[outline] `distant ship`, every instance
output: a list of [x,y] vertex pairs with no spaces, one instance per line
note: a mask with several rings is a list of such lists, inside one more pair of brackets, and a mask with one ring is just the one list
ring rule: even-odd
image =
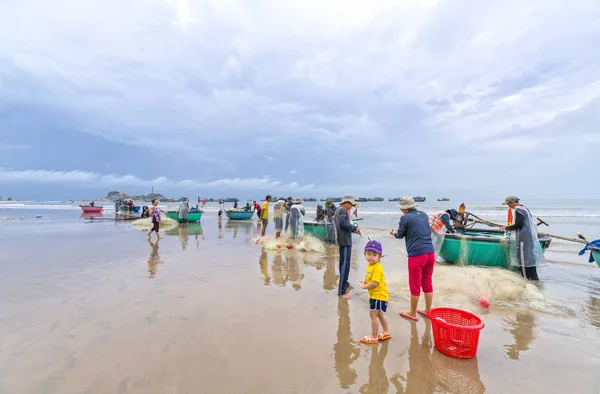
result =
[[400,200],[400,198],[398,197],[394,197],[396,198],[389,198],[388,201],[392,202],[396,202]]
[[450,199],[445,197],[441,197],[436,199],[438,200],[436,201],[450,201]]
[[415,196],[414,199],[415,202],[424,202],[426,201],[426,197],[419,196]]

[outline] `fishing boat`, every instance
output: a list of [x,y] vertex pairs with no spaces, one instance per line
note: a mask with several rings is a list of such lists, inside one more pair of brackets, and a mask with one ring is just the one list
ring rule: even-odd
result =
[[92,212],[102,212],[103,208],[103,206],[97,206],[83,205],[79,205],[83,212],[89,213]]
[[419,196],[415,196],[414,199],[415,202],[424,202],[426,201],[426,197]]
[[326,221],[304,221],[304,233],[311,235],[321,240],[325,241],[328,239],[327,234],[327,225]]
[[251,219],[254,214],[254,212],[250,211],[230,210],[226,210],[225,213],[230,220],[246,220]]
[[450,201],[450,200],[449,198],[441,197],[436,199],[438,200],[436,201]]
[[[190,211],[188,214],[188,222],[196,222],[200,221],[201,218],[203,213],[202,211]],[[181,223],[184,220],[179,217],[179,211],[168,211],[166,216]]]
[[[510,267],[509,247],[510,247],[509,239],[505,237],[503,232],[497,230],[477,229],[471,229],[453,234],[446,234],[442,247],[439,254],[447,263],[454,264],[461,263],[467,265],[508,268]],[[547,250],[551,242],[551,238],[546,236],[540,236],[539,239],[543,252]]]
[[599,248],[595,246],[589,245],[588,248],[594,259],[599,268],[600,268],[600,248]]

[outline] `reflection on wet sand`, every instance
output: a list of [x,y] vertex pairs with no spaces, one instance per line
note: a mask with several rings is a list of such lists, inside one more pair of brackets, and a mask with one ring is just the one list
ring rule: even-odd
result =
[[360,388],[359,392],[363,394],[370,393],[388,393],[388,389],[390,385],[388,380],[386,371],[384,367],[384,362],[388,352],[389,341],[385,341],[380,345],[370,346],[371,352],[371,360],[369,366],[369,381]]
[[165,231],[165,234],[171,236],[178,236],[180,244],[182,250],[186,250],[188,245],[189,239],[192,234],[195,238],[196,244],[196,248],[199,248],[199,242],[205,240],[201,223],[180,223],[176,228],[170,229]]
[[240,229],[243,229],[244,231],[245,238],[251,238],[251,233],[253,225],[253,223],[248,221],[233,221],[229,220],[226,225],[227,229],[232,229],[233,237],[234,239],[237,238],[238,233]]
[[325,256],[326,265],[325,266],[325,270],[323,276],[323,289],[328,290],[332,290],[337,289],[338,282],[339,280],[339,276],[336,272],[336,264],[338,263],[338,259],[337,248],[333,247],[328,247]]
[[218,227],[219,231],[218,232],[218,238],[221,239],[223,238],[223,231],[222,220],[222,216],[219,216],[218,221]]
[[300,253],[294,251],[286,254],[286,261],[284,266],[287,275],[286,276],[292,283],[293,288],[297,291],[301,289],[301,282],[304,277],[303,268],[304,270],[304,263],[301,258]]
[[465,360],[448,357],[437,350],[433,346],[433,338],[431,330],[431,322],[425,318],[425,331],[419,343],[418,324],[411,324],[411,330],[410,345],[408,351],[409,370],[405,378],[399,374],[395,374],[390,380],[396,388],[398,393],[414,393],[425,394],[437,392],[458,393],[480,394],[485,392],[485,387],[481,381],[478,366],[478,362],[476,358]]
[[534,332],[534,328],[536,325],[536,321],[533,314],[524,312],[517,312],[515,320],[504,320],[511,325],[511,328],[506,330],[514,336],[515,344],[505,345],[506,353],[509,358],[513,360],[518,360],[520,353],[529,350],[530,343],[535,339]]
[[335,363],[334,367],[339,381],[340,387],[346,389],[355,384],[357,377],[357,372],[350,366],[357,360],[360,355],[360,348],[356,343],[351,334],[349,309],[348,300],[338,298],[338,319],[337,341],[333,347]]
[[148,266],[149,278],[153,279],[156,275],[157,265],[165,263],[160,259],[159,252],[159,244],[160,240],[157,240],[155,244],[151,239],[147,239],[148,243],[151,247],[151,251],[150,256],[148,260]]
[[268,260],[268,255],[266,251],[262,249],[259,259],[259,263],[260,271],[263,276],[264,283],[265,285],[269,285],[271,281],[268,270],[269,261]]

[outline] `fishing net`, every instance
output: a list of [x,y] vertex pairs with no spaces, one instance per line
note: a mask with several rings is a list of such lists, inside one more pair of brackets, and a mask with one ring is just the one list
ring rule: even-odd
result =
[[261,245],[263,249],[270,251],[284,249],[292,249],[300,251],[324,253],[326,249],[324,243],[319,239],[309,235],[304,236],[295,240],[288,234],[277,239],[273,237],[269,236],[253,239],[252,241],[257,244]]
[[[131,223],[132,227],[147,231],[151,229],[153,226],[151,217],[147,217],[149,218],[144,218],[136,220]],[[167,230],[176,228],[180,224],[176,220],[163,216],[160,222],[160,230]]]

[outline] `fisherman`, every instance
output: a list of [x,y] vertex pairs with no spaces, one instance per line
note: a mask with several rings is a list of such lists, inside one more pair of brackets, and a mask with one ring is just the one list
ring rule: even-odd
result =
[[521,204],[519,198],[513,195],[505,197],[504,205],[508,205],[508,207],[515,210],[514,224],[510,226],[502,226],[501,230],[507,231],[511,232],[511,242],[510,255],[512,264],[517,267],[522,276],[529,280],[539,281],[537,273],[537,267],[545,264],[545,258],[539,240],[537,232],[537,227],[532,215],[528,208]]
[[91,201],[90,204],[91,207],[94,207],[95,203],[94,201]]
[[180,203],[179,212],[179,219],[184,223],[188,222],[188,218],[189,210],[190,210],[189,203],[187,197],[184,197]]
[[273,207],[273,215],[275,227],[276,234],[276,238],[279,238],[283,229],[283,215],[285,211],[285,201],[280,197]]
[[340,205],[335,213],[335,217],[336,231],[338,239],[339,251],[339,270],[340,276],[338,290],[338,296],[347,299],[351,298],[348,292],[351,288],[349,281],[350,266],[352,246],[352,232],[361,235],[361,232],[357,225],[351,223],[349,213],[352,208],[357,206],[358,204],[351,195],[345,195],[341,201]]
[[249,202],[247,202],[245,208],[244,206],[244,211],[246,212],[250,212],[251,210],[251,208]]
[[263,236],[264,237],[266,233],[266,229],[268,225],[269,213],[269,204],[272,200],[272,196],[271,195],[267,195],[261,207],[261,210],[260,219],[262,223],[262,227],[261,236]]
[[258,204],[256,200],[254,200],[253,203],[254,211],[256,211],[259,220],[259,224],[261,220],[261,213],[262,209],[260,205]]
[[291,196],[289,196],[285,205],[285,207],[287,214],[285,222],[285,226],[284,231],[287,232],[290,224],[291,212],[291,208],[293,205],[293,200]]
[[337,208],[331,199],[328,199],[325,204],[325,218],[327,222],[327,237],[329,243],[335,245],[336,243],[336,234],[335,217],[335,213]]
[[[412,196],[404,196],[399,201],[399,207],[403,214],[400,220],[398,230],[389,233],[398,239],[405,238],[408,258],[408,271],[410,294],[411,294],[410,311],[399,312],[401,317],[414,321],[418,321],[417,313],[426,316],[431,308],[433,299],[433,291],[432,278],[435,262],[435,255],[431,235],[431,229],[428,222],[428,216],[422,211],[416,209],[417,205]],[[423,290],[426,306],[424,310],[417,310],[420,295]]]
[[238,199],[235,199],[234,202],[233,209],[238,209]]
[[454,209],[449,209],[445,211],[440,211],[433,214],[429,216],[429,224],[431,229],[433,242],[434,247],[436,256],[438,256],[445,238],[446,231],[453,233],[457,232],[456,231],[449,220],[455,221],[458,216],[458,211]]
[[145,218],[149,217],[150,210],[149,210],[148,206],[144,206],[143,205],[142,210],[141,218]]
[[288,215],[290,218],[290,225],[292,237],[294,239],[304,236],[304,223],[303,218],[306,213],[305,209],[302,204],[304,200],[297,198],[293,205],[290,208],[290,214]]

